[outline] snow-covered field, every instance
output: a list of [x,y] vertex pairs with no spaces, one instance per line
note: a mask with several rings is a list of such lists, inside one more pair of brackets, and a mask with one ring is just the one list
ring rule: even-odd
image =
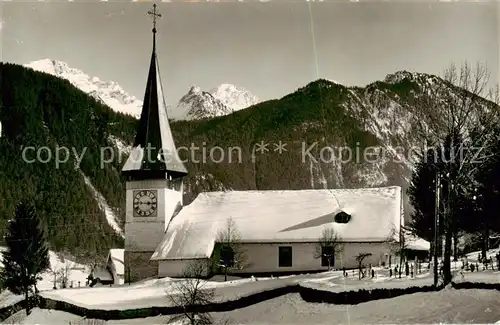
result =
[[[376,273],[375,278],[365,278],[359,281],[357,272],[349,272],[349,276],[344,277],[341,271],[326,272],[312,275],[300,275],[276,278],[241,279],[225,282],[218,282],[208,281],[204,282],[204,288],[214,288],[217,296],[216,300],[230,300],[271,288],[275,288],[286,285],[299,284],[308,287],[336,292],[353,291],[364,289],[368,290],[379,288],[401,288],[415,286],[431,286],[433,282],[433,274],[426,269],[412,278],[404,275],[400,277],[389,277],[388,270],[375,267]],[[145,308],[153,306],[168,306],[170,301],[166,298],[166,294],[176,294],[176,279],[165,278],[145,281],[137,284],[108,287],[54,290],[42,292],[43,297],[64,301],[83,307],[95,309],[123,309]],[[454,282],[464,282],[500,283],[500,271],[493,271],[489,270],[478,272],[464,272],[463,277],[456,270]],[[457,263],[457,268],[461,265]]]
[[[74,288],[69,290],[77,290],[78,282],[80,282],[80,286],[85,287],[86,279],[90,272],[89,268],[84,265],[78,264],[69,260],[63,260],[54,252],[50,251],[49,256],[51,268],[52,271],[46,271],[42,276],[42,280],[38,282],[37,286],[40,291],[52,290],[54,285],[54,275],[53,271],[58,272],[67,271],[68,285],[69,287],[72,283]],[[0,294],[0,307],[11,305],[16,303],[25,297],[14,295],[7,291],[5,291]],[[3,256],[0,252],[0,267],[4,267],[1,263]],[[56,280],[56,286],[60,288],[60,283]],[[55,280],[60,279],[58,275]],[[0,250],[4,250],[3,246]]]
[[[145,308],[153,306],[169,306],[169,301],[167,298],[167,294],[175,295],[178,291],[175,283],[179,279],[163,278],[161,279],[148,280],[141,283],[128,285],[128,284],[110,287],[106,286],[91,288],[69,289],[55,290],[42,292],[41,295],[47,298],[63,301],[76,305],[87,308],[108,310],[119,309],[123,309]],[[224,282],[204,281],[203,288],[216,288],[217,300],[224,300],[235,299],[242,295],[246,295],[268,289],[270,287],[278,287],[289,283],[294,277],[284,277],[279,279],[263,278],[254,278],[242,279]]]
[[[427,320],[432,323],[447,320],[453,322],[477,322],[480,318],[492,324],[500,319],[500,315],[491,316],[500,311],[500,307],[495,309],[489,306],[500,305],[500,293],[490,293],[486,290],[445,290],[453,293],[423,293],[408,295],[414,297],[422,297],[415,300],[413,309],[395,311],[388,307],[386,312],[374,313],[372,320],[367,312],[357,310],[366,305],[368,310],[377,306],[382,309],[395,303],[382,301],[361,304],[356,306],[334,306],[323,304],[310,304],[303,301],[296,295],[288,295],[225,314],[237,320],[237,324],[265,323],[274,324],[284,323],[291,324],[307,323],[322,324],[330,323],[333,315],[336,322],[344,323],[350,318],[351,323],[406,322],[413,319],[412,312],[428,305],[450,308],[467,305],[462,299],[471,299],[473,305],[466,312],[448,313],[444,311],[429,314]],[[428,265],[424,264],[421,273],[412,277],[389,277],[389,270],[382,268],[375,268],[375,278],[370,277],[359,280],[357,271],[348,271],[348,276],[344,277],[342,271],[334,271],[315,274],[290,276],[275,278],[255,278],[231,280],[227,282],[205,281],[204,288],[215,288],[216,300],[230,300],[261,291],[298,283],[304,286],[337,292],[354,290],[396,287],[425,286],[433,284],[432,268],[428,269]],[[41,293],[44,297],[68,302],[83,307],[95,309],[123,309],[145,308],[153,306],[169,306],[168,294],[176,294],[175,282],[181,280],[168,278],[147,280],[130,285],[72,288],[52,290],[53,282],[53,275],[47,272],[39,284]],[[454,282],[500,283],[500,271],[489,270],[476,272],[460,272],[462,262],[453,263]],[[77,321],[82,320],[77,316],[61,312],[36,309],[27,319],[18,313],[17,317],[26,324],[35,319],[37,324],[58,324],[59,318],[64,319],[63,323],[67,325],[69,321]],[[83,286],[89,271],[86,267],[67,261],[62,261],[55,253],[50,252],[51,265],[55,269],[62,269],[67,265],[74,266],[69,276],[75,287],[78,280]],[[2,305],[9,305],[23,298],[3,292],[0,296]],[[446,296],[449,300],[446,305],[430,304],[429,299],[438,296],[441,301]],[[138,324],[147,319],[140,320],[114,321],[105,324]],[[158,317],[146,323],[163,323],[165,319]],[[475,262],[478,253],[470,253],[469,262]],[[405,301],[410,298],[401,297],[387,300],[394,301]],[[324,312],[333,314],[323,320],[320,315]],[[272,312],[271,306],[278,309],[276,313]],[[485,300],[480,304],[478,296]],[[489,254],[496,255],[497,249]],[[282,318],[274,319],[283,313]],[[490,315],[482,318],[481,314]],[[391,315],[385,318],[380,315]],[[480,311],[483,306],[485,311]],[[455,299],[453,292],[457,295]]]
[[[491,290],[444,290],[439,292],[411,294],[394,298],[368,302],[352,306],[308,303],[303,301],[298,294],[290,294],[234,311],[223,313],[213,313],[214,320],[230,318],[232,325],[243,324],[251,324],[258,325],[271,324],[275,325],[282,324],[330,324],[393,324],[404,323],[408,324],[465,323],[491,324],[497,322],[500,318],[500,292]],[[23,310],[4,321],[6,323],[27,324],[68,325],[71,320],[75,324],[83,324],[83,318],[60,311],[34,309],[30,316],[26,317]],[[94,324],[119,325],[166,324],[169,316],[159,316],[141,319],[119,320],[110,321]]]

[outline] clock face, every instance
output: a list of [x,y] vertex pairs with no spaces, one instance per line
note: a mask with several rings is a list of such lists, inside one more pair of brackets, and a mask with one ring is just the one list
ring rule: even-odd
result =
[[134,192],[133,207],[135,216],[140,217],[149,217],[154,216],[154,212],[156,211],[157,205],[157,198],[156,191],[148,190],[143,190]]

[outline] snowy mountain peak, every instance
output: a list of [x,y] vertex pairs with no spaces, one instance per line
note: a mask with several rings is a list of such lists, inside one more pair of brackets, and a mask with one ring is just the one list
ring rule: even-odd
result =
[[402,71],[398,71],[394,73],[390,74],[389,74],[385,77],[384,82],[389,83],[398,83],[405,79],[414,80],[417,74],[409,71],[403,70]]
[[191,94],[201,94],[201,88],[195,85],[192,85],[188,93]]
[[[95,76],[90,76],[79,70],[71,67],[66,63],[61,61],[49,59],[43,59],[23,65],[34,70],[50,74],[59,78],[68,80],[73,85],[94,98],[98,101],[108,106],[115,111],[133,116],[136,118],[140,118],[143,102],[135,97],[128,94],[114,81],[104,81]],[[240,86],[229,84],[222,84],[209,92],[203,91],[198,85],[192,85],[187,94],[182,97],[176,107],[167,107],[168,115],[175,119],[195,119],[215,117],[229,114],[233,112],[256,104],[258,100],[255,96]]]
[[175,110],[175,119],[182,120],[187,120],[209,118],[226,115],[238,110],[244,109],[257,103],[258,99],[252,94],[240,86],[229,84],[223,84],[209,91],[204,91],[199,87],[193,84],[188,93],[181,98]]
[[256,104],[258,103],[258,98],[245,89],[237,85],[229,84],[224,83],[210,91],[213,96],[218,99],[227,106],[234,110],[240,110]]
[[230,114],[232,110],[208,92],[202,91],[198,86],[193,86],[186,95],[183,96],[180,100],[175,111],[176,119],[181,120],[187,120],[209,118]]
[[133,116],[138,118],[142,109],[142,101],[128,94],[116,83],[112,81],[103,81],[94,76],[89,76],[80,70],[69,67],[67,63],[60,61],[48,59],[43,59],[23,65],[36,71],[47,73],[60,78],[67,80],[76,87],[93,97],[97,100],[105,104],[115,111]]

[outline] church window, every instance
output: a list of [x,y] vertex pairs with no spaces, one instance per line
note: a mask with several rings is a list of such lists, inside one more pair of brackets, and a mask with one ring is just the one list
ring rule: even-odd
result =
[[334,220],[337,223],[348,223],[350,221],[351,217],[351,216],[343,211],[341,211],[335,215]]
[[235,259],[234,255],[234,251],[230,246],[224,245],[222,245],[220,251],[220,262],[221,266],[229,267],[233,267],[235,263],[234,259]]
[[292,267],[292,247],[290,246],[280,246],[279,249],[279,267]]
[[[333,266],[335,262],[334,259],[335,259],[334,252],[334,247],[330,246],[322,246],[321,249],[321,265],[322,267]],[[329,260],[330,258],[330,262]]]

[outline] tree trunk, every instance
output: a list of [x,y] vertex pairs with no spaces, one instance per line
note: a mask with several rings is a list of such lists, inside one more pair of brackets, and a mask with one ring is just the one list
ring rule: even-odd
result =
[[401,278],[401,272],[402,274],[401,270],[403,261],[403,253],[401,250],[400,255],[400,257],[398,270],[399,274],[399,278]]
[[453,234],[453,249],[454,261],[458,261],[458,232],[455,230]]
[[483,237],[482,254],[482,258],[486,258],[486,254],[489,248],[488,246],[489,236],[489,231],[488,226],[489,225],[485,224],[483,226]]
[[29,315],[30,313],[30,306],[29,295],[29,291],[27,288],[25,291],[25,305],[26,315]]
[[444,285],[445,285],[449,284],[452,280],[451,269],[451,256],[452,238],[452,234],[448,229],[445,234],[445,243],[444,252],[443,271],[443,275]]

